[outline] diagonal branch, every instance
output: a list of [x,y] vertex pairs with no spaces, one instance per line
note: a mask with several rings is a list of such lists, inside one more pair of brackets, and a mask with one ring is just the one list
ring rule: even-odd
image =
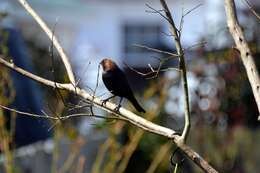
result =
[[260,14],[258,14],[252,6],[252,5],[248,0],[244,0],[244,1],[248,7],[251,12],[256,16],[256,18],[260,20]]
[[[225,7],[227,20],[227,24],[230,32],[235,42],[236,47],[240,52],[241,59],[243,63],[247,73],[248,78],[252,88],[256,103],[258,107],[258,111],[260,112],[260,80],[258,71],[256,65],[254,61],[254,58],[250,49],[249,48],[248,44],[241,28],[238,21],[236,13],[236,9],[234,0],[225,0]],[[260,120],[260,116],[259,114],[258,120]]]
[[104,106],[101,99],[97,97],[90,94],[83,89],[76,87],[71,84],[64,84],[56,82],[40,77],[25,70],[16,66],[12,63],[9,62],[5,60],[0,56],[0,64],[1,64],[27,77],[40,83],[56,89],[63,89],[75,94],[87,100],[87,101],[92,102],[95,106],[119,116],[125,119],[132,124],[142,129],[171,139],[175,138],[179,138],[179,136],[177,136],[175,131],[153,123],[123,108],[120,108],[118,112],[114,110],[117,106],[117,105],[110,102],[107,102]]
[[[187,119],[186,115],[189,116],[189,107],[188,102],[186,102],[187,109],[185,109],[185,126],[184,131],[182,137],[178,136],[174,130],[158,125],[139,116],[123,108],[120,108],[119,111],[115,111],[116,105],[108,101],[104,106],[101,99],[92,94],[89,93],[85,90],[80,88],[75,85],[75,79],[70,65],[68,59],[62,49],[55,36],[53,39],[54,45],[57,48],[60,55],[63,59],[63,63],[64,63],[71,82],[72,83],[58,83],[41,77],[33,74],[23,69],[16,66],[11,62],[5,61],[0,54],[0,64],[9,68],[27,77],[44,85],[57,89],[61,89],[66,90],[74,94],[83,98],[88,102],[92,102],[95,106],[112,113],[122,118],[131,124],[144,130],[158,135],[166,137],[171,140],[194,162],[199,166],[206,172],[213,173],[217,173],[217,171],[208,164],[199,154],[194,151],[183,142],[187,135],[190,127],[189,122],[189,117]],[[188,92],[185,63],[184,59],[183,50],[180,43],[180,39],[178,35],[178,31],[175,26],[168,8],[165,1],[161,0],[161,2],[165,10],[166,15],[165,16],[159,11],[155,11],[166,18],[171,25],[172,34],[175,38],[175,42],[179,57],[180,57],[180,66],[182,73],[183,77],[183,81],[185,93]],[[34,11],[25,0],[18,0],[31,15],[32,15],[49,37],[51,40],[52,34],[50,30],[49,30],[47,26]],[[188,100],[188,94],[187,96],[185,100]]]
[[158,49],[143,45],[137,44],[132,45],[140,48],[143,48],[154,52],[170,55],[172,57],[177,57],[180,55],[173,53],[169,52]]
[[55,47],[59,53],[60,56],[64,64],[69,78],[71,83],[75,86],[76,82],[75,83],[75,78],[70,64],[68,58],[65,53],[58,40],[53,34],[52,32],[47,25],[40,17],[32,8],[27,2],[26,0],[18,0],[20,3],[27,11],[36,21],[41,27],[43,30],[47,35],[52,42],[53,40],[53,43]]
[[[211,173],[217,173],[199,154],[194,151],[189,147],[182,142],[181,141],[180,136],[176,135],[175,131],[170,129],[153,123],[127,110],[121,107],[118,112],[115,112],[116,105],[108,101],[104,106],[100,98],[94,97],[84,90],[77,87],[76,89],[72,84],[63,84],[59,83],[40,77],[14,65],[15,64],[5,61],[0,55],[0,64],[9,68],[27,77],[44,85],[58,89],[63,89],[71,92],[89,101],[92,101],[94,105],[102,109],[112,113],[118,116],[122,119],[146,131],[162,136],[169,138],[167,139],[172,139],[175,144],[192,160],[198,165],[205,171]],[[66,118],[71,118],[74,116],[83,116],[83,114],[76,114]],[[35,114],[33,114],[29,115],[35,117]],[[57,117],[52,117],[57,120]],[[8,110],[13,111],[12,108]]]

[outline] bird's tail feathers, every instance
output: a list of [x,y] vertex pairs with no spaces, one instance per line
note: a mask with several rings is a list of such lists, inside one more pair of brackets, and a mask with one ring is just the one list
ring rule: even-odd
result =
[[132,97],[127,99],[129,99],[129,100],[133,105],[135,107],[137,111],[145,113],[146,112],[140,105],[135,98],[136,97]]

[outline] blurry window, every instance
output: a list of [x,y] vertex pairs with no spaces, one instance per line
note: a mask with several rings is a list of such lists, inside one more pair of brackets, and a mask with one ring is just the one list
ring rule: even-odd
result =
[[138,57],[139,58],[146,57],[152,54],[154,52],[148,51],[145,49],[134,46],[134,44],[139,44],[153,47],[154,46],[158,45],[161,41],[162,33],[162,26],[159,24],[129,24],[125,25],[123,30],[124,38],[124,43],[123,47],[124,57],[125,57],[127,61],[131,59],[132,60]]

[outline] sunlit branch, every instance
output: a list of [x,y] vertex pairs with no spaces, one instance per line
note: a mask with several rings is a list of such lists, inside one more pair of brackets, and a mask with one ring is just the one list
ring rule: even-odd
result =
[[1,64],[15,71],[40,83],[51,87],[55,89],[61,89],[66,90],[79,96],[93,103],[95,106],[100,108],[108,112],[110,112],[123,118],[130,123],[142,129],[171,139],[178,138],[178,136],[174,130],[155,124],[139,116],[128,110],[121,107],[119,111],[115,111],[117,105],[110,102],[108,102],[104,105],[101,99],[95,96],[93,100],[93,95],[78,87],[75,88],[75,86],[71,84],[65,84],[54,82],[50,80],[40,77],[14,65],[14,64],[9,62],[5,60],[0,55],[0,64]]
[[247,74],[253,93],[256,103],[258,107],[258,111],[259,115],[258,119],[260,120],[260,82],[259,73],[257,69],[256,65],[254,61],[254,58],[248,44],[243,32],[243,31],[239,24],[237,17],[235,4],[234,0],[225,0],[225,7],[227,19],[227,24],[230,32],[234,40],[237,49],[239,50],[241,59],[243,63],[246,70]]
[[70,64],[68,58],[60,44],[57,38],[53,34],[52,32],[47,25],[41,18],[33,9],[27,2],[26,0],[18,0],[20,3],[27,11],[36,21],[40,26],[49,38],[51,40],[53,40],[53,43],[59,53],[60,56],[64,64],[69,78],[71,83],[75,86],[75,78]]

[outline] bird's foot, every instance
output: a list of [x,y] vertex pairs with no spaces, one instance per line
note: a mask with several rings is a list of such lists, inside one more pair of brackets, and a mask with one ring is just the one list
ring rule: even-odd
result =
[[114,110],[117,112],[119,112],[119,110],[121,106],[122,105],[118,105]]
[[106,102],[115,97],[115,95],[112,96],[106,99],[102,100],[101,106],[103,106],[107,103]]
[[104,99],[106,100],[102,100],[101,105],[102,106],[106,105],[106,102],[110,100],[108,99]]

